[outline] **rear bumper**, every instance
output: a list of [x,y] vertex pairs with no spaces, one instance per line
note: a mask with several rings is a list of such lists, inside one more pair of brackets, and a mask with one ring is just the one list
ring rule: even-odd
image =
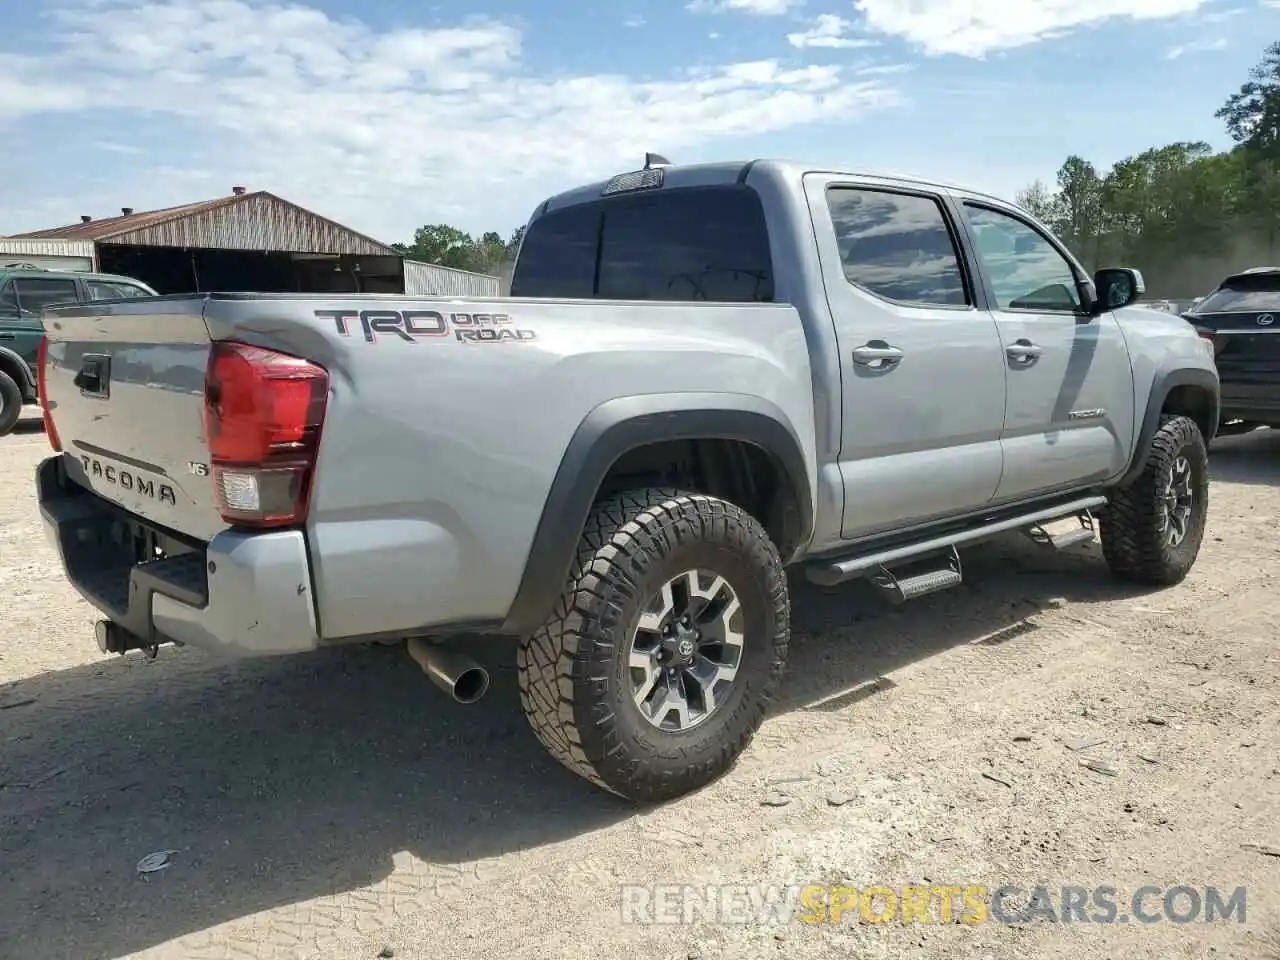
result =
[[[148,643],[176,642],[246,657],[306,652],[319,645],[308,558],[303,532],[294,530],[258,533],[221,532],[207,543],[192,541],[146,523],[68,480],[59,455],[43,460],[35,470],[39,508],[46,532],[59,554],[67,579],[103,616]],[[153,556],[155,545],[166,552],[163,558],[138,561],[140,556]]]
[[1238,419],[1268,424],[1280,424],[1280,375],[1271,383],[1233,383],[1229,378],[1221,381],[1221,421]]

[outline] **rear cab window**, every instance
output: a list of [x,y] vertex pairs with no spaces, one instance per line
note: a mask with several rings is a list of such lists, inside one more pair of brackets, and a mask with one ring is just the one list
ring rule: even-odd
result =
[[509,291],[512,297],[731,302],[773,302],[775,292],[766,221],[758,196],[748,186],[726,185],[677,188],[612,196],[551,211],[533,221],[523,239]]

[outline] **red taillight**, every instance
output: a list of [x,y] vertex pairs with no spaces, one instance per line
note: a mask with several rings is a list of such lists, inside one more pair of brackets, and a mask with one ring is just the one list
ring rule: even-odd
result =
[[62,451],[59,437],[51,415],[48,398],[46,366],[48,361],[48,336],[42,336],[39,343],[37,361],[37,385],[38,397],[42,413],[43,425],[48,439],[54,451],[58,452]]
[[232,525],[267,527],[292,525],[305,521],[328,392],[328,372],[304,359],[241,343],[215,341],[208,360],[205,383],[204,421],[216,499],[222,518]]

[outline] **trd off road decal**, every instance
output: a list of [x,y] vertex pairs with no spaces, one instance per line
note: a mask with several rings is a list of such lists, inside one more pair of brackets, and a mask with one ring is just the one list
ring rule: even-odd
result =
[[452,336],[459,343],[478,343],[525,342],[537,339],[534,330],[515,328],[509,315],[496,313],[443,313],[427,310],[317,310],[313,312],[318,319],[332,321],[339,335],[349,337],[358,326],[366,342],[377,343],[379,334],[392,336],[411,343],[419,340]]

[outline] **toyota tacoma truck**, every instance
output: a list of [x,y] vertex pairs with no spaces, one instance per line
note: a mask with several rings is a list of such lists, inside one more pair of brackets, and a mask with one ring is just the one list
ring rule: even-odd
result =
[[790,634],[789,568],[823,586],[864,578],[899,603],[961,583],[960,551],[981,539],[1018,531],[1057,551],[1098,537],[1111,572],[1135,584],[1176,585],[1200,551],[1208,503],[1206,446],[1219,422],[1219,382],[1208,344],[1180,317],[1131,306],[1144,289],[1138,271],[1106,268],[1091,276],[1045,225],[1005,201],[956,186],[768,161],[677,166],[650,157],[643,168],[548,198],[530,217],[506,299],[218,293],[49,308],[39,364],[44,417],[55,454],[37,466],[38,505],[71,583],[102,615],[97,638],[104,651],[154,650],[168,642],[253,655],[285,655],[356,642],[405,642],[420,665],[460,702],[482,695],[488,675],[467,653],[467,638],[488,633],[513,639],[523,710],[542,745],[575,774],[635,802],[657,802],[700,788],[729,769],[754,736],[783,678]]

